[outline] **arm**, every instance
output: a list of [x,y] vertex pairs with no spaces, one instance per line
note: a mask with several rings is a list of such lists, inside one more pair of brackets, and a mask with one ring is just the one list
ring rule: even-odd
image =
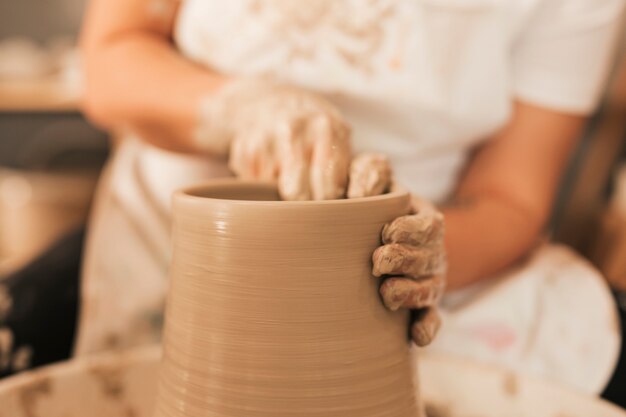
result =
[[[418,345],[428,344],[436,333],[439,323],[435,307],[441,291],[442,257],[444,242],[447,251],[449,288],[454,289],[469,285],[503,270],[522,258],[533,246],[539,237],[549,214],[560,177],[585,120],[584,115],[592,112],[599,99],[609,69],[625,0],[556,0],[536,3],[530,12],[525,29],[511,51],[511,93],[516,99],[509,123],[475,154],[459,184],[456,194],[457,206],[443,208],[443,216],[423,202],[416,202],[415,214],[398,218],[384,227],[381,245],[373,254],[373,275],[386,278],[379,290],[386,307],[417,309],[412,329],[412,337]],[[444,216],[446,224],[445,240],[442,234]]]
[[498,272],[520,259],[535,244],[548,218],[559,179],[585,120],[584,115],[591,113],[599,101],[611,64],[623,19],[625,0],[555,0],[537,2],[511,51],[511,93],[517,98],[509,124],[477,152],[456,192],[456,199],[466,206],[445,209],[447,228],[446,246],[449,252],[449,288],[459,288]]
[[440,325],[436,306],[443,290],[443,248],[445,243],[448,261],[448,289],[458,289],[486,278],[509,266],[527,253],[538,239],[549,214],[560,177],[585,119],[584,117],[549,110],[522,102],[515,102],[512,117],[509,124],[476,153],[458,187],[455,198],[463,204],[443,209],[440,214],[427,202],[414,200],[414,214],[400,217],[385,226],[382,232],[382,244],[372,255],[372,275],[383,278],[380,288],[381,299],[389,309],[407,308],[415,310],[410,333],[418,346],[429,345]]
[[211,72],[184,59],[172,45],[171,35],[178,8],[178,0],[91,0],[81,41],[86,70],[86,91],[84,107],[88,116],[97,123],[107,128],[130,129],[140,137],[156,146],[174,151],[211,154],[224,157],[228,155],[230,169],[240,177],[277,181],[282,197],[286,199],[331,199],[343,196],[346,190],[350,157],[350,130],[340,114],[332,105],[314,94],[292,86],[279,85],[265,79],[251,80],[230,78]]
[[514,104],[513,114],[509,124],[476,153],[460,183],[455,195],[459,205],[443,209],[446,223],[446,247],[448,254],[448,289],[455,289],[471,284],[500,271],[523,257],[537,242],[548,218],[560,178],[585,121],[585,117],[571,114],[561,113],[519,101]]
[[86,85],[84,109],[88,117],[103,127],[131,129],[156,146],[180,152],[200,152],[192,136],[198,124],[199,106],[202,98],[218,89],[225,82],[223,77],[200,67],[183,58],[175,49],[171,41],[172,31],[178,7],[178,0],[91,0],[89,5],[81,38],[81,45],[85,67]]

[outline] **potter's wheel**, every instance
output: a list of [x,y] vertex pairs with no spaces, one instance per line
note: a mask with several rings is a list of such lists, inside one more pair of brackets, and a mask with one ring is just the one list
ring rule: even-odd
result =
[[[156,376],[160,353],[159,347],[150,347],[121,353],[113,353],[51,366],[4,380],[0,385],[0,417],[150,417],[155,394]],[[422,388],[431,417],[626,417],[626,412],[605,402],[555,386],[547,382],[515,375],[509,372],[459,359],[430,353],[422,356],[420,361]]]

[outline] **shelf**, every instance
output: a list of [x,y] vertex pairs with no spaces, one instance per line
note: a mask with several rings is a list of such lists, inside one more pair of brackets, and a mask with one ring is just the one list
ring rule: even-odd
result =
[[32,80],[18,80],[6,81],[0,80],[0,111],[9,112],[48,112],[69,111],[74,112],[79,111],[80,105],[80,98],[79,94],[72,90],[65,84],[55,78]]

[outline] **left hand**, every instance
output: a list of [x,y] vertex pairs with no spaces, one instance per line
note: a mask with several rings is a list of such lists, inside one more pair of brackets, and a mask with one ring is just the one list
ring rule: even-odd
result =
[[445,288],[445,272],[446,266],[443,234],[444,235],[443,215],[431,204],[414,198],[412,214],[397,218],[385,226],[382,233],[382,245],[373,253],[373,276],[385,278],[380,287],[380,293],[386,307],[393,311],[402,308],[414,309],[414,320],[411,329],[411,337],[418,346],[428,345],[435,337],[441,322],[436,308]]

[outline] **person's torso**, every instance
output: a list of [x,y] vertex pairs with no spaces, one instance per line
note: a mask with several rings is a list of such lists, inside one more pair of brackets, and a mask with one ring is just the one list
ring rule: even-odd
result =
[[515,37],[538,0],[314,0],[303,2],[288,0],[183,0],[175,36],[180,51],[189,58],[219,72],[244,76],[270,76],[279,81],[295,84],[320,92],[338,106],[353,128],[353,139],[356,151],[379,151],[390,156],[397,179],[410,190],[426,198],[442,200],[449,194],[472,146],[486,138],[505,123],[510,113],[510,54]]

